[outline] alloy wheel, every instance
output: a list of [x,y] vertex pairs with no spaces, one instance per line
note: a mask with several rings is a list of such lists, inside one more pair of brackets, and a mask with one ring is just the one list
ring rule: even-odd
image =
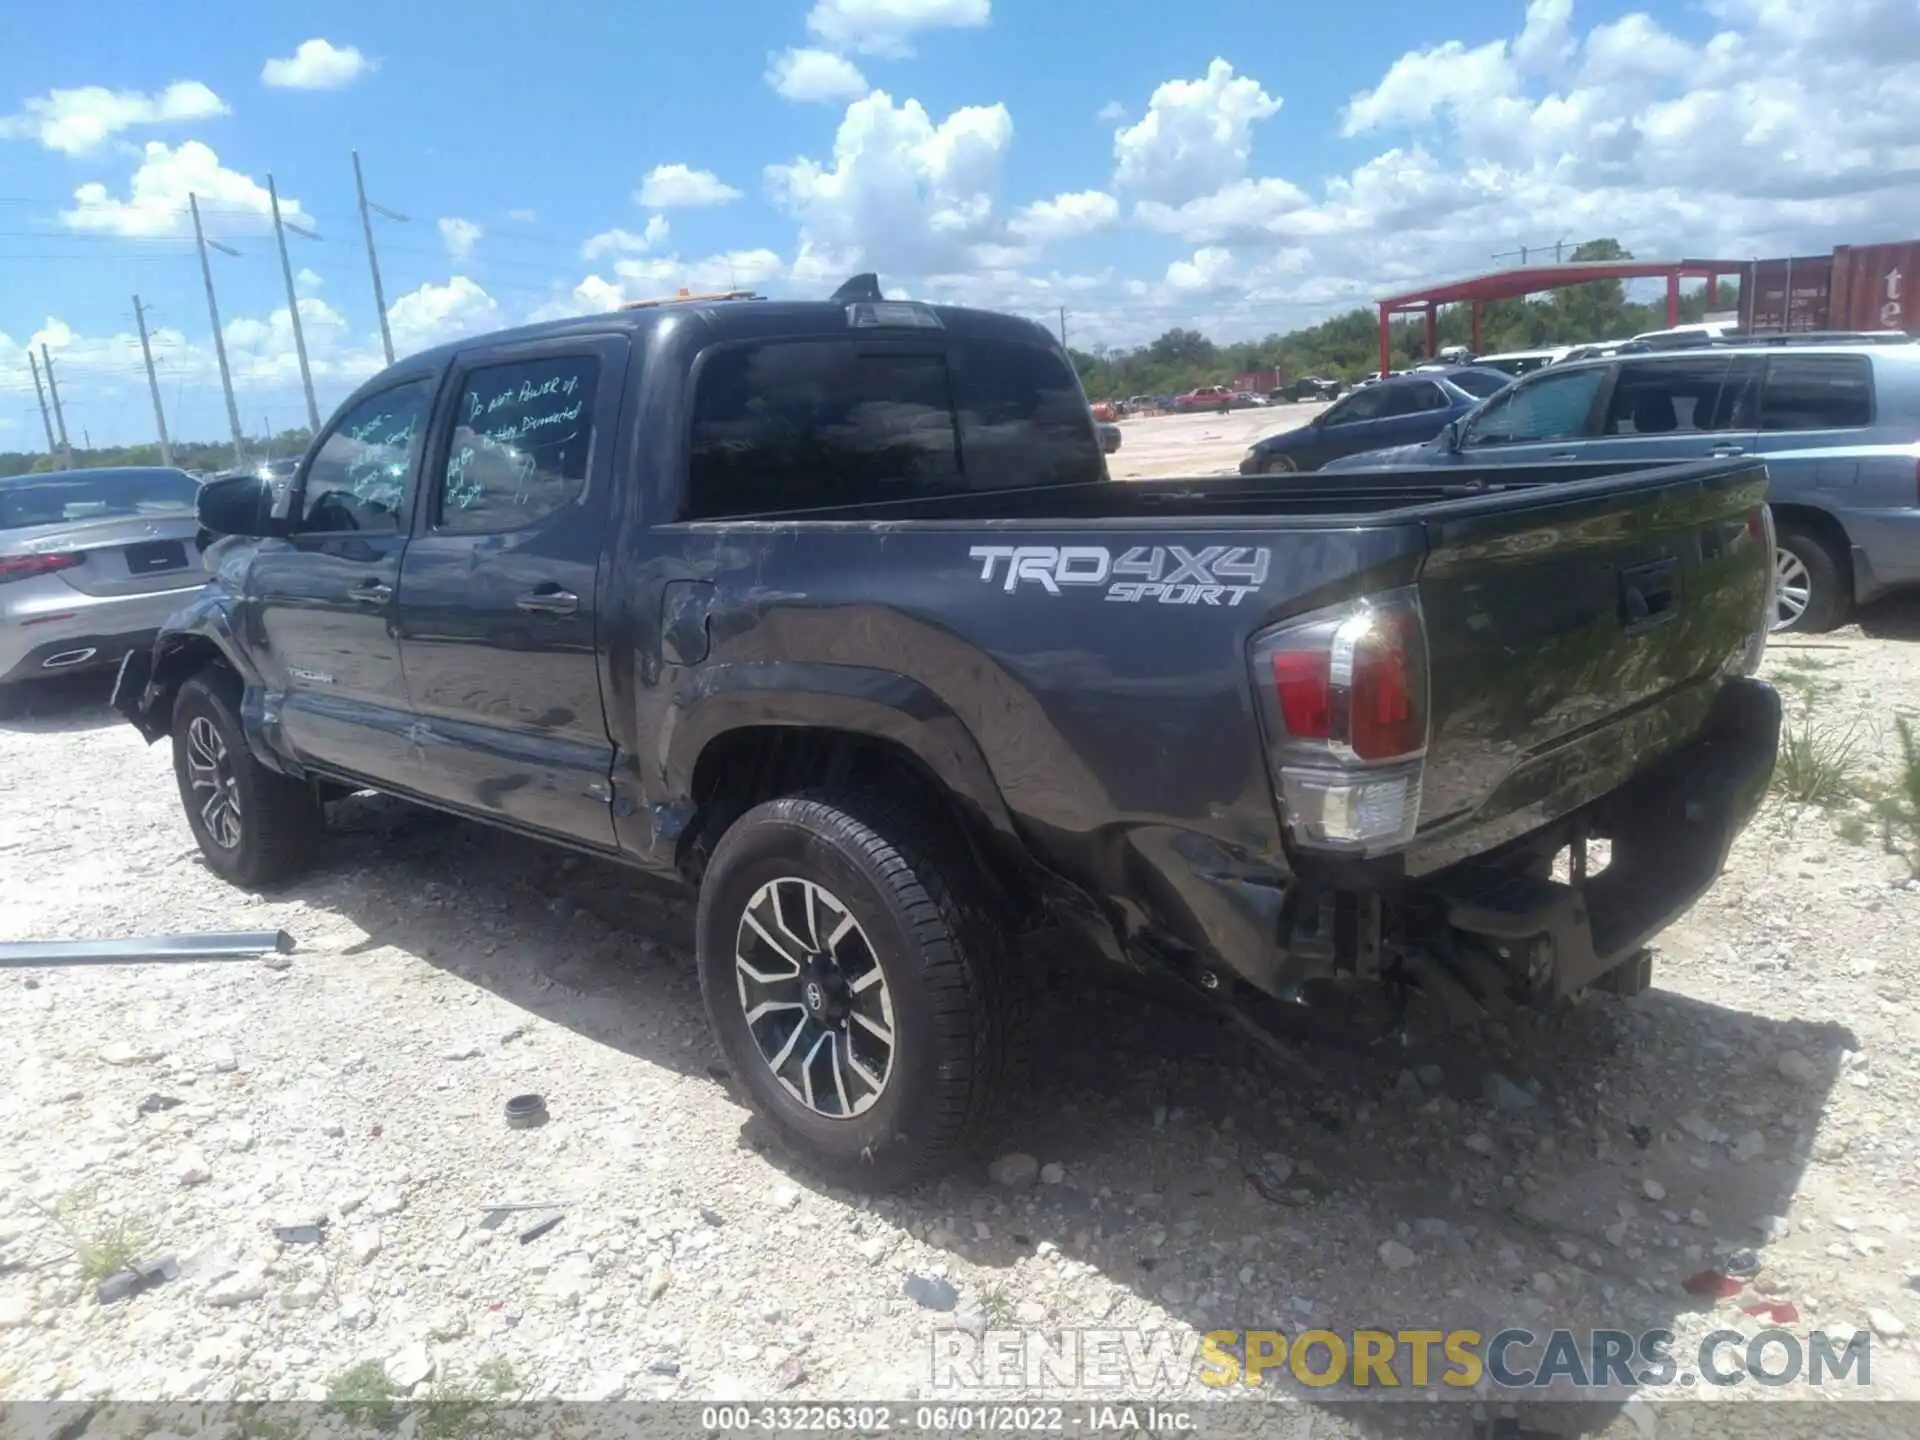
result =
[[816,1115],[830,1119],[853,1119],[871,1108],[886,1089],[896,1050],[894,1012],[885,974],[866,932],[839,898],[818,883],[797,877],[781,877],[759,887],[742,913],[735,944],[735,973],[742,1012],[759,1053],[782,1088]]
[[1812,596],[1812,578],[1806,564],[1789,549],[1776,549],[1775,572],[1775,600],[1776,616],[1772,628],[1777,631],[1784,629],[1800,619],[1808,607]]
[[205,716],[196,716],[191,720],[187,734],[187,770],[191,787],[199,804],[200,817],[207,835],[222,849],[235,849],[241,841],[241,804],[236,777],[226,744],[212,720]]

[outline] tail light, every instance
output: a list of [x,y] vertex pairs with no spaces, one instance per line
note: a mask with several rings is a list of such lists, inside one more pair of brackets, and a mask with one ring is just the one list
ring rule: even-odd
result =
[[1429,719],[1427,660],[1423,620],[1415,592],[1411,588],[1309,614],[1258,634],[1252,644],[1253,685],[1261,703],[1276,790],[1291,837],[1302,846],[1375,854],[1410,842],[1418,823]]
[[0,584],[73,568],[83,563],[86,557],[81,553],[43,553],[12,556],[0,556]]
[[1746,521],[1747,534],[1760,546],[1765,559],[1766,577],[1763,587],[1763,604],[1754,629],[1749,636],[1740,659],[1740,673],[1750,677],[1757,673],[1763,660],[1768,639],[1777,617],[1777,601],[1776,588],[1778,580],[1776,531],[1770,507],[1763,504],[1749,512]]

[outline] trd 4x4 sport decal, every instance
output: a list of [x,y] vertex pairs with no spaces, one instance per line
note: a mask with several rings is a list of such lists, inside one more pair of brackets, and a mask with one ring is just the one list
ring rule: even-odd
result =
[[1000,584],[1008,594],[1030,584],[1058,597],[1069,587],[1105,587],[1105,600],[1126,603],[1235,606],[1263,585],[1269,572],[1270,551],[1265,548],[1210,546],[1194,551],[1175,545],[1130,548],[1116,558],[1108,548],[1099,546],[974,546],[968,556],[981,563],[981,581]]

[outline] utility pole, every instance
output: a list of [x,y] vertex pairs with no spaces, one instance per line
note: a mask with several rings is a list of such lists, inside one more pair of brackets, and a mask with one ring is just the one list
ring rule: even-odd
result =
[[298,306],[298,300],[289,258],[275,182],[270,172],[267,177],[272,215],[287,294],[291,324],[312,433],[318,433],[319,420]]
[[[359,156],[357,150],[352,152],[358,202],[363,228],[386,363],[391,366],[395,359],[381,281]],[[316,418],[314,429],[317,434],[318,423]]]
[[49,455],[57,453],[57,448],[52,421],[48,408],[46,396],[42,385],[37,356],[29,349],[28,353],[47,441]]
[[[190,193],[190,208],[206,292],[218,364],[223,386],[234,450],[234,462],[237,467],[244,462],[244,443],[221,326],[207,252],[208,243],[204,236],[196,195]],[[237,253],[215,243],[218,248],[229,254]]]
[[66,427],[50,353],[43,342],[41,346],[41,359],[45,369],[46,379],[58,432],[59,442],[64,466],[69,469],[74,468],[74,461]]
[[1067,336],[1066,313],[1064,305],[1059,307],[1059,320],[1060,342],[1064,351],[1067,345]]
[[172,468],[173,462],[160,391],[151,351],[144,312],[140,298],[135,293],[133,303],[154,410],[162,465]]

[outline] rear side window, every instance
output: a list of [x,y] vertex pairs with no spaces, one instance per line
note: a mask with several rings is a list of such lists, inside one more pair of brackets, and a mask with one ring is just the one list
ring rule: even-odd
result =
[[1106,471],[1086,404],[1070,369],[1045,349],[1005,342],[959,341],[939,349],[854,339],[766,341],[712,351],[701,364],[696,383],[690,451],[690,518],[699,519],[922,499],[974,490],[1021,488],[1102,479]]
[[1449,377],[1454,385],[1476,399],[1485,399],[1505,388],[1510,382],[1508,375],[1482,370],[1461,371]]
[[1732,361],[1724,355],[1679,361],[1622,363],[1601,433],[1610,436],[1655,436],[1716,430],[1729,425],[1732,395],[1724,395]]
[[1871,363],[1865,356],[1831,355],[1827,356],[1781,356],[1769,357],[1760,408],[1760,430],[1775,432],[1868,427],[1872,420],[1873,402]]
[[1424,381],[1391,388],[1388,392],[1381,417],[1391,418],[1447,409],[1447,398],[1437,385]]
[[468,374],[461,388],[454,429],[436,503],[435,524],[443,533],[479,534],[509,531],[530,525],[578,500],[585,488],[594,419],[592,411],[599,375],[599,361],[593,356],[568,356],[483,367]]

